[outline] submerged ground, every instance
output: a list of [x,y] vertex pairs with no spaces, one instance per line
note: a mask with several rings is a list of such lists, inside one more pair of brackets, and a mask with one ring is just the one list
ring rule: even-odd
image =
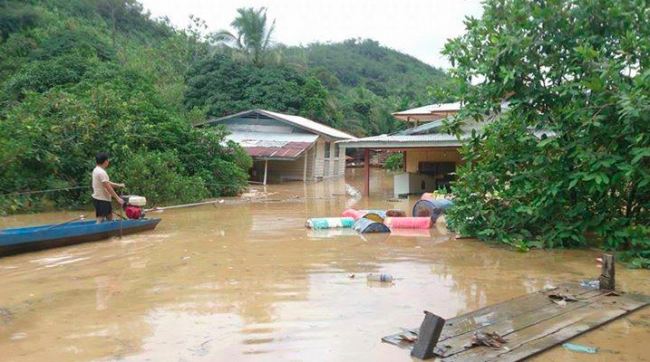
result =
[[[0,355],[3,361],[141,360],[162,361],[226,360],[341,361],[411,361],[406,351],[380,342],[381,337],[400,328],[420,325],[424,308],[447,318],[558,283],[596,278],[599,272],[594,260],[601,253],[594,250],[515,253],[469,240],[455,241],[440,224],[430,231],[363,237],[334,231],[312,232],[303,228],[306,217],[338,216],[345,207],[410,209],[414,199],[391,204],[392,178],[379,170],[372,174],[372,198],[354,202],[345,196],[345,180],[312,183],[289,183],[267,187],[271,200],[265,203],[239,203],[234,201],[195,208],[171,210],[149,215],[164,219],[155,231],[102,242],[0,258]],[[571,341],[601,348],[597,355],[577,354],[558,347],[540,356],[538,360],[573,361],[650,361],[647,342],[650,338],[650,307]],[[59,212],[0,218],[0,228],[65,221],[78,217],[79,212]],[[619,290],[650,293],[650,272],[625,270],[620,265],[617,274]],[[400,279],[391,285],[367,283],[364,276],[372,271],[389,273]],[[348,170],[347,182],[360,188],[362,180],[354,170]]]

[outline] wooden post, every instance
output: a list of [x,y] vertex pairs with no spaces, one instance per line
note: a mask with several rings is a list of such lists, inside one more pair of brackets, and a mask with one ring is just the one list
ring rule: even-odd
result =
[[403,151],[403,170],[406,174],[407,170],[407,151]]
[[434,357],[434,349],[439,340],[442,331],[446,321],[442,318],[424,310],[425,317],[420,327],[418,335],[418,339],[411,352],[411,356],[421,359],[429,359]]
[[264,173],[263,185],[266,186],[267,184],[267,180],[268,164],[268,160],[269,159],[265,160]]
[[368,197],[370,196],[370,149],[366,148],[365,150],[364,148],[364,187],[365,185],[364,192],[365,196]]
[[615,291],[615,259],[613,255],[607,254],[602,255],[602,269],[601,274],[599,280],[599,290],[608,290]]
[[307,175],[308,157],[308,151],[306,151],[304,155],[304,161],[303,178],[303,182],[306,182],[307,180]]

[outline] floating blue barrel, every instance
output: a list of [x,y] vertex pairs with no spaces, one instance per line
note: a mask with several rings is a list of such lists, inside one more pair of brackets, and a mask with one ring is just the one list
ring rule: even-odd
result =
[[355,222],[354,226],[354,230],[360,233],[389,233],[390,229],[382,223],[376,222],[370,219],[365,218],[360,218]]
[[413,217],[431,217],[432,221],[435,222],[437,218],[446,212],[444,211],[454,203],[450,200],[444,199],[439,199],[435,200],[420,200],[414,205],[413,210]]

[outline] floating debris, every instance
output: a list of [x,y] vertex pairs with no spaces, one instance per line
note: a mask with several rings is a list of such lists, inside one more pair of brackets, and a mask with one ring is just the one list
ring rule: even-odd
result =
[[581,286],[590,288],[594,288],[598,289],[600,284],[599,285],[599,280],[584,280],[580,282],[580,284]]
[[487,346],[491,348],[498,349],[503,348],[507,341],[496,332],[487,332],[475,331],[473,337],[471,345],[474,346]]
[[372,273],[367,275],[367,279],[368,281],[381,282],[392,282],[394,279],[392,275],[388,274],[372,274]]
[[598,352],[598,348],[594,347],[587,346],[568,343],[563,343],[562,347],[571,351],[581,353],[595,354]]

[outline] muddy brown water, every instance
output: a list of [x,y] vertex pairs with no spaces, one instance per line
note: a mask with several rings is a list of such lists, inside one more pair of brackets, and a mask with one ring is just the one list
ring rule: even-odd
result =
[[[420,231],[367,237],[339,231],[310,231],[303,228],[306,217],[338,216],[346,207],[371,208],[401,208],[409,211],[416,199],[389,202],[393,179],[383,171],[372,172],[372,197],[354,203],[345,194],[344,179],[304,184],[299,182],[268,186],[269,203],[228,203],[150,214],[163,219],[155,231],[105,241],[0,258],[0,361],[77,361],[81,360],[172,361],[216,360],[351,361],[411,361],[406,351],[380,341],[382,336],[420,324],[425,308],[447,318],[562,282],[596,278],[600,270],[595,266],[596,250],[516,253],[469,240],[455,240],[442,225],[424,233]],[[578,354],[558,347],[535,358],[541,361],[640,361],[650,360],[650,307],[571,341],[601,348],[597,355]],[[81,212],[56,212],[0,218],[0,228],[66,221],[77,217]],[[627,270],[620,266],[617,271],[619,290],[650,293],[650,271]],[[388,272],[399,279],[392,284],[367,283],[366,273]],[[349,170],[346,178],[349,184],[361,188],[361,170]]]

